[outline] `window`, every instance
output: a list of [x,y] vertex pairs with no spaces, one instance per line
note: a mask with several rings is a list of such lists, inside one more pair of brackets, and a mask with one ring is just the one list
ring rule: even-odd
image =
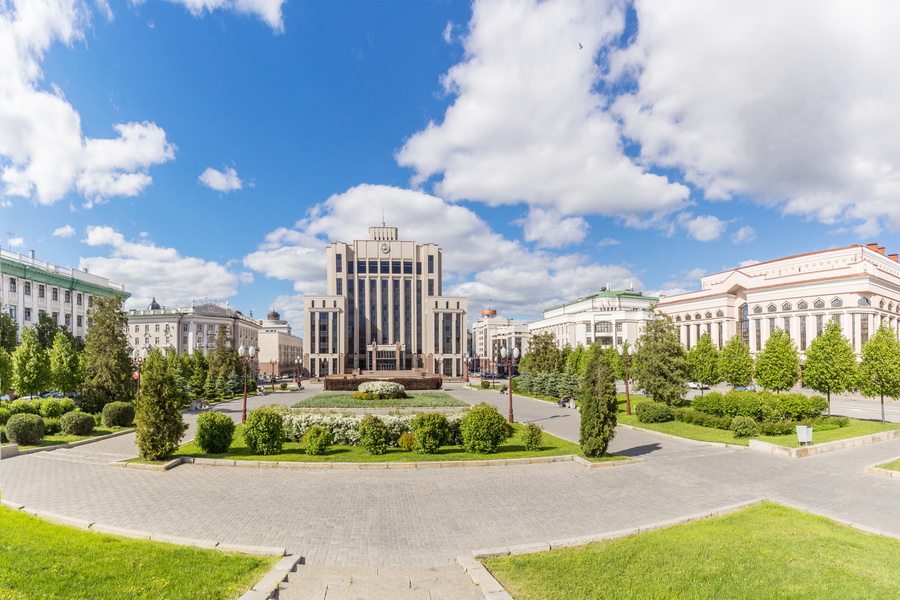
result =
[[57,312],[53,312],[52,314],[52,318],[58,325],[59,317],[59,313]]
[[757,305],[753,309],[753,313],[756,314],[761,314],[763,311],[762,307]]
[[186,336],[182,336],[182,344],[185,345],[188,343],[188,337]]
[[64,302],[70,305],[71,301],[71,292],[70,290],[66,290],[64,296]]
[[154,345],[159,346],[159,337],[155,337],[154,340]]
[[88,297],[88,307],[93,307],[93,297],[94,296],[90,295]]
[[67,327],[71,327],[71,316],[70,314],[66,314],[65,317],[65,326]]
[[364,261],[358,261],[357,264],[357,273],[360,274],[366,274],[367,270],[366,269],[366,262]]
[[712,313],[710,312],[706,312],[704,316],[705,316],[706,319],[711,319],[712,317]]
[[717,310],[716,315],[717,318],[721,318],[724,317],[724,312],[721,310]]
[[59,297],[58,293],[59,289],[54,287],[51,292],[51,300],[54,301],[58,301]]
[[45,298],[45,285],[41,284],[39,284],[38,289],[38,297],[42,299]]
[[343,295],[343,282],[342,278],[337,278],[336,281],[336,294],[339,295]]
[[783,328],[787,336],[790,337],[791,331],[790,327],[791,317],[783,317]]
[[824,315],[818,314],[820,315],[816,315],[816,335],[817,337],[822,335],[824,326]]
[[428,273],[430,274],[434,273],[434,256],[429,254],[427,258],[428,262]]
[[390,272],[390,261],[386,260],[381,260],[380,263],[380,273],[383,274],[389,274]]
[[187,324],[183,324],[182,327],[182,331],[184,332],[188,332],[188,326]]
[[416,262],[416,273],[417,275],[421,275],[422,273],[422,264],[419,260],[419,262]]
[[813,304],[814,308],[819,309],[824,308],[825,304],[821,299],[817,299]]
[[372,260],[368,261],[368,268],[369,274],[377,274],[378,272],[378,261],[376,260]]
[[806,316],[799,316],[799,330],[800,350],[805,352],[807,343],[806,334]]
[[9,281],[9,292],[13,293],[17,292],[17,280],[14,278],[10,278]]
[[428,294],[429,296],[433,296],[435,292],[434,289],[434,280],[429,278],[428,283]]
[[24,320],[27,321],[31,321],[31,308],[24,308]]
[[24,295],[26,295],[30,296],[31,294],[31,282],[27,281],[26,281],[24,282],[23,283],[23,291]]
[[83,317],[80,315],[76,317],[76,323],[77,327],[82,327],[82,321]]
[[341,273],[343,269],[343,265],[342,254],[336,254],[335,257],[335,272],[340,273]]
[[78,293],[76,297],[77,303],[78,306],[82,306],[82,294],[80,293]]
[[761,331],[762,327],[761,323],[761,319],[754,319],[755,331],[755,348],[758,352],[761,350]]
[[864,314],[860,316],[860,344],[861,346],[865,345],[868,341],[869,337],[869,322],[868,315]]
[[797,308],[800,310],[804,310],[808,309],[808,304],[804,301],[801,300],[798,304]]
[[350,274],[354,274],[354,265],[355,265],[354,261],[348,260],[347,263],[347,273]]
[[843,305],[843,301],[839,298],[833,298],[831,302],[831,306],[836,308],[838,307],[842,307]]
[[770,312],[776,312],[777,310],[777,308],[775,304],[771,304],[767,307],[767,311]]
[[139,333],[139,325],[135,325],[134,331],[137,333],[138,331]]
[[792,305],[788,302],[784,302],[781,307],[783,311],[788,311],[792,310]]
[[155,332],[159,332],[160,330],[160,326],[159,324],[155,324],[155,328],[154,330]]
[[[860,306],[871,306],[871,302],[868,298],[864,297],[861,297],[858,302],[859,307]],[[11,289],[11,291],[15,291],[13,290]]]
[[412,261],[403,261],[403,273],[406,274],[412,274],[413,272]]
[[134,338],[134,346],[137,347],[139,346],[139,338]]
[[9,314],[11,318],[15,320],[17,317],[16,308],[15,306],[11,306],[10,308],[9,306]]
[[149,324],[145,324],[144,329],[145,333],[148,332],[149,332]]

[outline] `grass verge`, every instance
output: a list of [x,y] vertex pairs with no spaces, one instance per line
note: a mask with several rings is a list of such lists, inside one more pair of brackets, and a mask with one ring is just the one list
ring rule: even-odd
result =
[[50,523],[15,510],[0,507],[0,546],[8,560],[0,560],[0,598],[15,600],[38,598],[60,600],[71,599],[118,600],[122,598],[159,599],[236,599],[267,573],[278,559],[274,557],[250,556],[105,535]]
[[426,407],[430,408],[449,407],[468,407],[469,404],[443,392],[408,392],[409,398],[403,399],[385,399],[363,400],[353,398],[353,393],[343,392],[325,392],[304,399],[293,404],[291,408],[411,408]]
[[820,517],[772,503],[764,503],[727,515],[585,546],[526,555],[486,559],[485,565],[516,600],[594,599],[762,598],[773,599],[821,598],[862,599],[897,598],[900,593],[900,568],[895,558],[900,554],[900,540],[861,532]]
[[45,436],[38,444],[30,446],[20,446],[21,450],[38,447],[44,447],[74,442],[103,436],[133,428],[131,427],[117,427],[105,428],[95,428],[90,435],[82,436],[59,434]]
[[900,471],[900,459],[898,459],[882,464],[876,466],[879,468],[895,471]]

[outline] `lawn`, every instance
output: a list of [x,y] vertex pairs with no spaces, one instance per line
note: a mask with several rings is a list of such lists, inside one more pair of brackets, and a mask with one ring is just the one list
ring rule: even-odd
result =
[[448,407],[468,407],[469,404],[443,392],[417,392],[408,392],[409,398],[401,399],[362,400],[353,398],[353,392],[326,392],[317,394],[293,404],[291,408],[414,408],[425,407],[429,408]]
[[[542,448],[538,451],[526,451],[520,436],[523,426],[516,424],[514,435],[505,441],[494,454],[474,454],[465,452],[463,448],[458,446],[448,446],[440,448],[436,454],[422,454],[404,451],[398,448],[388,448],[387,453],[382,455],[369,455],[363,446],[334,445],[326,455],[318,456],[305,454],[303,443],[285,443],[281,454],[273,455],[251,455],[244,442],[242,434],[242,426],[238,425],[230,452],[226,454],[205,454],[192,442],[183,445],[174,453],[173,458],[181,456],[243,460],[253,460],[287,462],[363,462],[370,463],[393,462],[423,462],[448,461],[489,460],[582,454],[578,445],[544,433]],[[621,460],[621,457],[604,457],[605,460]]]
[[900,471],[900,458],[883,464],[877,465],[878,469],[879,468],[896,471]]
[[44,447],[69,443],[102,436],[107,435],[121,431],[131,429],[131,427],[113,427],[109,428],[95,428],[91,434],[86,436],[81,436],[61,434],[57,434],[45,436],[38,444],[31,446],[20,446],[21,450],[37,447]]
[[485,565],[516,600],[594,599],[763,598],[769,599],[838,598],[842,600],[892,598],[900,597],[900,568],[895,557],[900,556],[900,540],[854,530],[827,519],[768,502],[731,514],[590,545],[533,554],[486,559]]
[[50,523],[15,510],[0,507],[0,544],[4,558],[0,563],[0,598],[7,600],[25,600],[35,598],[59,600],[67,599],[118,600],[122,598],[149,599],[234,599],[246,592],[270,570],[278,558],[242,555],[101,534]]

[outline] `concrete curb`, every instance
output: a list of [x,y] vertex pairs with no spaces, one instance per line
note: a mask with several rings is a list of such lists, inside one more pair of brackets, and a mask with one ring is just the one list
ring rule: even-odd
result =
[[[864,466],[864,471],[871,474],[892,478],[900,478],[900,471],[881,468],[876,465]],[[895,458],[884,461],[879,461],[878,464],[882,464],[895,461],[900,460],[900,457]]]
[[[132,433],[136,430],[133,428],[105,435],[67,443],[50,446],[33,448],[20,451],[18,445],[14,444],[5,445],[0,448],[0,458],[6,458],[18,455],[25,455],[45,451],[49,451],[67,448],[73,448],[91,443],[105,440]],[[13,448],[10,450],[6,449]]]
[[759,440],[749,440],[749,446],[751,450],[792,458],[800,458],[832,452],[892,439],[900,437],[900,429],[896,429],[857,437],[795,448],[777,445]]
[[839,524],[861,531],[895,539],[900,539],[900,535],[858,523],[815,509],[809,507],[802,504],[780,499],[768,498],[767,500],[784,506],[826,518],[831,520]]
[[461,566],[471,579],[474,585],[478,586],[483,595],[486,600],[514,600],[503,587],[484,566],[482,563],[473,557],[465,556],[456,557],[456,562]]

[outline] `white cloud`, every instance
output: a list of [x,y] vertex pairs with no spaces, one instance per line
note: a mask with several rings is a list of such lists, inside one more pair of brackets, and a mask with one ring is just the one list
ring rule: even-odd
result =
[[495,307],[507,314],[536,316],[547,307],[594,292],[608,283],[620,289],[632,282],[640,290],[640,280],[626,266],[594,264],[589,257],[575,254],[557,255],[544,251],[531,251],[519,242],[507,239],[495,232],[471,210],[424,193],[385,186],[362,185],[331,197],[315,207],[292,228],[279,228],[268,234],[258,250],[244,258],[244,265],[270,277],[294,281],[295,291],[305,293],[323,293],[325,280],[325,247],[332,241],[351,242],[358,239],[368,239],[368,227],[382,223],[382,210],[388,226],[397,226],[400,239],[437,243],[443,250],[444,295],[468,295],[470,310],[474,314],[493,297]]
[[556,211],[532,207],[528,215],[522,222],[524,226],[524,239],[529,242],[536,242],[539,247],[548,248],[559,248],[569,245],[578,244],[583,241],[589,228],[587,223],[582,217],[564,217]]
[[82,39],[91,19],[87,4],[78,0],[31,0],[11,5],[4,3],[0,7],[0,82],[0,195],[31,198],[42,204],[51,205],[73,190],[83,195],[88,206],[113,196],[135,196],[153,181],[147,172],[150,166],[173,160],[175,147],[166,140],[165,132],[153,123],[128,123],[113,125],[118,137],[107,139],[84,138],[79,115],[57,87],[50,85],[51,91],[39,88],[43,76],[40,65],[47,50],[55,41],[68,45]]
[[671,276],[670,280],[663,283],[660,289],[648,293],[647,295],[659,297],[664,296],[673,296],[697,290],[700,286],[699,279],[709,273],[705,268],[698,268],[682,271]]
[[622,244],[620,241],[613,238],[606,237],[601,240],[597,243],[597,247],[600,248],[607,246]]
[[221,192],[228,192],[242,189],[242,182],[234,168],[226,167],[224,173],[212,168],[207,168],[198,178],[201,183],[214,190]]
[[75,233],[74,228],[70,225],[65,225],[54,230],[52,235],[57,237],[66,238],[73,237]]
[[602,214],[625,218],[633,226],[659,219],[684,205],[689,189],[648,171],[623,154],[617,121],[603,109],[609,101],[596,91],[602,74],[594,59],[604,46],[615,41],[624,29],[624,1],[584,2],[577,0],[501,0],[475,2],[467,36],[462,37],[466,59],[450,69],[441,82],[446,92],[456,97],[440,124],[434,122],[408,139],[397,155],[397,163],[414,169],[413,185],[419,185],[438,175],[435,192],[448,200],[475,200],[495,205],[524,202],[532,206],[551,207],[563,214]]
[[257,16],[277,32],[283,32],[283,22],[281,8],[286,0],[168,0],[171,2],[184,5],[195,17],[207,12],[212,12],[216,10],[232,10],[239,13]]
[[690,213],[682,213],[679,217],[679,222],[688,232],[690,236],[699,241],[705,242],[717,240],[722,234],[726,227],[726,223],[714,216],[708,215],[704,215],[695,217]]
[[740,261],[739,264],[740,267],[745,267],[750,266],[756,264],[758,264],[760,261],[753,259],[747,259],[749,260]]
[[234,295],[237,291],[238,278],[220,264],[194,257],[182,257],[175,248],[158,247],[151,242],[130,242],[119,232],[108,226],[89,226],[83,242],[90,246],[111,246],[110,256],[81,257],[80,268],[89,268],[91,272],[125,285],[125,289],[133,295],[126,303],[127,308],[144,308],[154,297],[162,304],[172,308],[189,304],[192,298],[200,296],[226,298]]
[[238,278],[239,281],[244,284],[250,284],[254,282],[254,277],[253,273],[244,271],[244,272],[239,273]]
[[292,329],[291,334],[300,337],[304,337],[304,315],[303,294],[297,294],[293,295],[280,295],[275,298],[268,310],[274,310],[280,314],[282,320],[288,321]]
[[738,244],[750,242],[756,239],[756,233],[755,229],[749,226],[742,226],[731,238],[733,243]]
[[764,204],[780,206],[785,213],[813,217],[824,223],[855,222],[859,233],[875,234],[882,226],[900,229],[900,145],[900,121],[896,118],[900,84],[900,37],[900,4],[890,0],[874,0],[863,3],[764,0],[743,3],[702,1],[637,0],[638,33],[631,47],[612,54],[609,81],[630,83],[635,92],[619,97],[610,110],[622,121],[625,134],[640,144],[642,160],[658,167],[679,170],[711,200],[742,196]]
[[449,44],[453,41],[453,31],[455,27],[452,22],[448,21],[442,33],[442,36],[445,42]]
[[20,237],[12,237],[7,239],[7,243],[9,247],[25,247],[25,242],[24,238]]

